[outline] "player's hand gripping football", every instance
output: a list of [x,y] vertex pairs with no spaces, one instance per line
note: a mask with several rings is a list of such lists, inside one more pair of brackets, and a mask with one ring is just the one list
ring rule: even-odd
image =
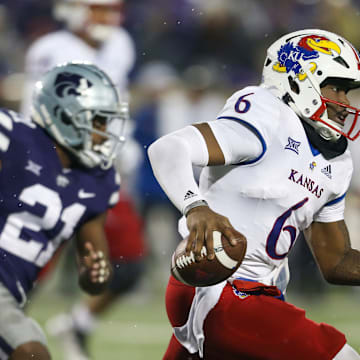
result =
[[95,251],[95,250],[91,242],[85,242],[85,253],[81,260],[80,269],[80,279],[79,279],[81,287],[88,293],[93,295],[101,293],[105,289],[110,278],[111,272],[111,266],[105,254],[101,251]]
[[206,247],[208,260],[212,260],[215,256],[213,244],[213,231],[219,231],[224,235],[232,246],[236,245],[240,241],[246,242],[246,238],[239,231],[235,230],[227,218],[213,211],[208,206],[199,206],[190,210],[187,216],[187,226],[190,231],[186,249],[186,253],[189,257],[190,251],[194,252],[196,262],[201,259],[201,250],[204,245]]

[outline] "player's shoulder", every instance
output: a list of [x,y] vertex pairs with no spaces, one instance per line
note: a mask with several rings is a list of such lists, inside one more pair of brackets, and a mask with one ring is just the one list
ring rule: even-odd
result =
[[16,136],[20,132],[28,132],[36,129],[37,125],[29,118],[24,117],[23,115],[12,110],[4,108],[0,108],[0,130],[2,133],[6,133],[10,134],[14,133]]
[[70,32],[66,30],[59,30],[45,35],[35,40],[26,53],[25,64],[26,72],[33,80],[37,80],[40,75],[59,62],[63,62],[67,60],[67,55],[66,51],[69,51],[81,44],[80,39]]
[[342,175],[342,176],[345,181],[345,174],[349,174],[347,175],[349,178],[349,183],[354,169],[354,164],[353,160],[349,146],[348,147],[344,153],[334,158],[327,160],[330,165],[335,166],[341,171],[339,171]]
[[11,147],[20,150],[20,146],[24,146],[28,143],[32,142],[37,132],[37,125],[29,119],[25,118],[20,114],[14,111],[7,109],[0,109],[0,151],[5,154]]
[[228,112],[232,112],[234,116],[250,116],[256,112],[256,114],[266,113],[268,115],[275,117],[279,116],[281,107],[285,105],[268,90],[260,86],[249,86],[237,91],[230,96],[226,102],[225,108]]
[[237,91],[228,98],[224,107],[217,117],[218,120],[223,120],[227,119],[236,121],[246,126],[256,133],[260,133],[262,137],[268,140],[276,133],[281,121],[280,121],[282,109],[285,105],[270,92],[266,89],[259,86],[249,86]]
[[71,36],[71,35],[72,34],[65,30],[59,30],[44,35],[40,37],[31,44],[28,50],[28,54],[31,55],[38,53],[38,52],[47,51],[51,48],[60,48],[63,50],[60,45],[67,42]]
[[107,46],[112,48],[112,51],[117,48],[122,51],[122,56],[125,51],[127,55],[130,56],[130,54],[135,53],[135,43],[129,32],[125,29],[121,27],[115,29],[112,35],[109,39],[107,45]]
[[113,37],[118,40],[120,40],[124,42],[127,42],[132,45],[134,44],[134,41],[132,37],[128,31],[124,28],[123,27],[119,27],[115,29],[113,33]]

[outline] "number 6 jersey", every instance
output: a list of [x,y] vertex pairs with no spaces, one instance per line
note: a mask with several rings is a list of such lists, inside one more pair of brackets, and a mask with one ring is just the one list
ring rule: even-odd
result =
[[0,157],[1,161],[0,180],[0,280],[20,302],[24,301],[26,293],[31,289],[39,271],[50,259],[55,251],[64,240],[71,238],[81,225],[98,215],[117,202],[120,179],[116,175],[114,169],[104,170],[97,168],[90,169],[79,167],[68,169],[62,167],[55,149],[55,144],[42,128],[29,121],[25,121],[17,114],[11,111],[1,110],[0,115]]
[[[284,292],[288,281],[287,271],[287,256],[300,232],[308,227],[313,221],[330,222],[342,220],[344,216],[345,196],[352,174],[352,162],[349,150],[334,158],[328,160],[310,144],[301,121],[291,108],[272,95],[268,90],[260,87],[247,87],[231,96],[217,119],[209,123],[225,157],[226,165],[203,168],[200,178],[200,191],[214,211],[228,217],[233,227],[245,235],[248,241],[247,252],[242,264],[234,276],[255,280],[270,285],[276,285]],[[237,132],[244,133],[243,126],[248,130],[248,137],[260,142],[262,150],[257,157],[235,162],[236,147],[244,140]],[[187,231],[185,220],[181,219],[179,225],[180,231],[184,237]]]

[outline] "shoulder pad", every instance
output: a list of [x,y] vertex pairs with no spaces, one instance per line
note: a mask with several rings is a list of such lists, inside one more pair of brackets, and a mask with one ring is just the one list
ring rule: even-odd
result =
[[267,90],[257,86],[253,86],[251,87],[247,87],[234,93],[227,101],[223,109],[218,115],[217,119],[229,119],[241,122],[250,127],[257,130],[262,136],[267,143],[268,143],[280,124],[280,106],[285,105]]
[[9,148],[11,141],[15,134],[19,134],[17,133],[22,131],[17,129],[23,124],[30,128],[34,128],[37,126],[29,120],[27,120],[17,113],[11,110],[4,109],[0,109],[0,153],[6,153]]

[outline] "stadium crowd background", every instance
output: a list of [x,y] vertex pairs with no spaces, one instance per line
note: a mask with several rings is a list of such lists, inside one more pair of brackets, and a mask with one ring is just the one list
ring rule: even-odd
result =
[[[159,136],[190,123],[206,121],[214,118],[229,95],[246,84],[259,84],[266,47],[284,33],[304,28],[320,28],[341,34],[360,49],[359,19],[360,15],[360,0],[202,0],[124,0],[124,27],[131,33],[136,45],[137,61],[130,78],[130,103],[131,115],[134,121],[134,136],[143,149],[143,159],[130,186],[146,225],[146,233],[153,257],[158,257],[158,271],[154,273],[154,278],[167,280],[170,255],[176,243],[176,220],[179,214],[168,201],[153,177],[146,155],[146,147]],[[60,28],[62,24],[53,18],[53,2],[48,0],[0,0],[0,106],[18,110],[24,79],[24,56],[29,45],[40,36]],[[352,191],[349,197],[348,221],[351,233],[358,234],[360,205],[360,176],[356,164]],[[292,276],[302,291],[307,291],[308,277],[313,277],[315,265],[309,265],[309,272],[303,271],[302,279]],[[310,289],[326,288],[320,277]],[[302,262],[311,264],[311,259],[303,256]]]
[[[319,28],[339,33],[360,49],[360,0],[157,0],[124,0],[124,25],[135,41],[137,57],[136,65],[131,74],[129,86],[131,115],[134,127],[134,137],[140,144],[143,151],[143,158],[133,179],[128,182],[132,195],[136,198],[138,208],[144,220],[146,236],[150,251],[149,261],[155,265],[145,278],[145,289],[156,286],[162,295],[169,273],[170,255],[178,240],[176,223],[179,213],[168,201],[153,176],[146,155],[147,146],[159,136],[188,124],[214,119],[227,97],[237,89],[249,84],[259,84],[267,46],[283,34],[304,28]],[[0,106],[19,111],[24,81],[24,60],[27,49],[37,38],[64,26],[53,18],[53,0],[0,0]],[[298,294],[314,295],[317,299],[329,289],[316,270],[316,266],[302,243],[298,242],[293,252],[303,252],[302,256],[292,259],[292,286],[288,289]],[[360,212],[360,139],[359,144],[354,146],[355,172],[351,191],[347,198],[347,220],[355,247],[360,248],[360,223],[358,219]],[[354,291],[355,296],[359,298],[359,292]]]
[[[124,0],[124,26],[134,38],[137,49],[137,63],[131,80],[135,80],[143,68],[151,62],[160,61],[169,66],[186,82],[195,83],[200,80],[191,76],[185,77],[186,70],[195,65],[201,66],[209,72],[208,83],[198,83],[198,86],[211,85],[215,88],[228,92],[245,84],[259,82],[258,75],[261,71],[266,47],[283,33],[307,27],[316,27],[339,33],[360,47],[358,23],[360,12],[360,0],[279,0],[275,1],[259,0],[228,1],[214,0],[178,0],[174,1],[158,0],[149,2],[145,0]],[[22,72],[24,54],[28,46],[39,37],[62,26],[53,17],[53,1],[45,0],[0,0],[0,71],[2,79],[6,79],[9,75]],[[6,100],[15,100],[15,95],[6,91],[1,96]]]

